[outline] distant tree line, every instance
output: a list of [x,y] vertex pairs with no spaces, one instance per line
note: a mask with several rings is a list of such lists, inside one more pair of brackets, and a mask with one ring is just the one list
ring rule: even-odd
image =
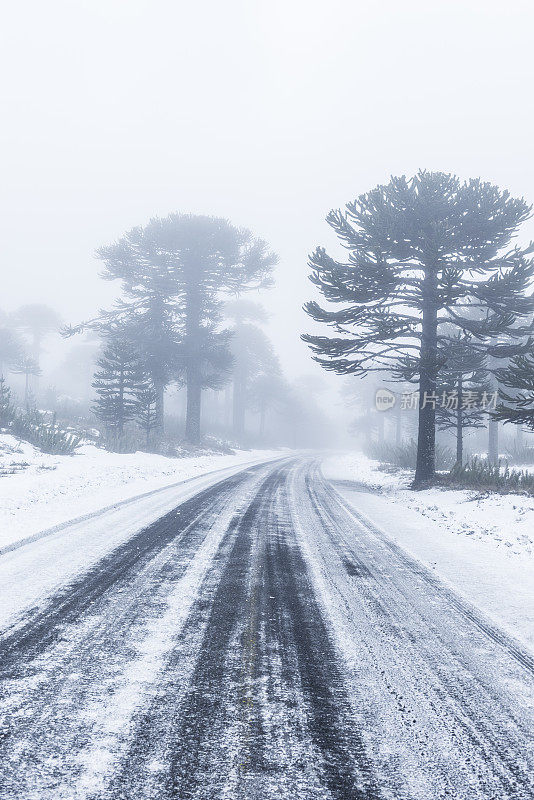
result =
[[[31,304],[23,306],[11,314],[0,312],[0,429],[35,446],[43,452],[53,454],[70,455],[76,451],[82,440],[75,432],[63,429],[57,422],[55,414],[47,415],[37,409],[38,379],[42,372],[40,364],[44,340],[52,333],[59,333],[61,321],[59,315],[51,308],[42,304]],[[14,395],[5,378],[10,373],[19,374],[24,377],[24,391],[23,400]]]
[[40,362],[45,339],[53,332],[59,333],[61,320],[58,314],[49,306],[42,304],[29,304],[21,306],[18,310],[11,314],[0,312],[0,378],[4,378],[9,372],[24,375],[24,406],[27,412],[32,408],[38,389],[38,380],[42,373]]

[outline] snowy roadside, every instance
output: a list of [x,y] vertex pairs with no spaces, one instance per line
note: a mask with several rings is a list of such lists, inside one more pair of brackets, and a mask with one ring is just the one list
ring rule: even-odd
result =
[[171,458],[150,453],[116,454],[107,452],[91,446],[83,446],[75,456],[55,456],[42,453],[27,443],[20,443],[12,436],[0,434],[0,550],[18,541],[32,537],[45,530],[148,492],[217,470],[281,456],[283,451],[265,450],[236,451],[230,455],[213,454],[179,458]]
[[482,494],[473,490],[444,490],[436,488],[417,492],[408,489],[410,477],[406,472],[387,474],[378,469],[378,464],[358,452],[326,457],[322,466],[324,476],[334,482],[335,487],[355,509],[384,531],[393,540],[413,556],[433,570],[445,581],[502,627],[534,651],[534,498],[521,495]]

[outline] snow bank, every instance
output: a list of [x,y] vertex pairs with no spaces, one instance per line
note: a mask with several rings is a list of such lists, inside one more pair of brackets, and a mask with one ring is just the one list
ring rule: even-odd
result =
[[436,488],[415,492],[408,488],[411,475],[405,472],[382,473],[377,464],[357,452],[327,458],[323,464],[323,473],[355,508],[412,555],[435,571],[470,602],[492,617],[494,621],[534,651],[534,498],[520,495],[483,494],[472,490],[453,490]]
[[173,458],[147,453],[119,454],[109,453],[89,445],[82,447],[74,456],[55,456],[44,454],[25,442],[20,443],[12,436],[0,434],[0,550],[15,542],[34,536],[39,532],[144,493],[219,469],[280,456],[280,451],[264,450],[237,451],[231,455],[210,454],[181,458]]

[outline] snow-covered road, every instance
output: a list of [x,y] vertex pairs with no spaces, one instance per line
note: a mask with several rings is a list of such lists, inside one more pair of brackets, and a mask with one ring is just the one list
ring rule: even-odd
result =
[[[532,739],[534,668],[532,657],[350,507],[323,477],[314,458],[290,458],[228,475],[188,496],[157,520],[138,524],[128,533],[125,519],[119,533],[111,519],[108,547],[93,553],[85,568],[61,566],[32,599],[33,575],[19,575],[21,597],[6,616],[0,647],[2,682],[0,734],[0,798],[27,800],[147,800],[151,798],[329,800],[395,798],[406,800],[527,800],[534,795]],[[9,567],[14,586],[18,552],[0,556],[0,574]],[[25,547],[38,548],[44,572],[55,572],[42,540]]]

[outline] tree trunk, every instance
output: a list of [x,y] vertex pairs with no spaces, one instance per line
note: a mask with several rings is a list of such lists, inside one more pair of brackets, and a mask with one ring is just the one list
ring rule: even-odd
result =
[[117,428],[117,434],[119,442],[119,448],[123,436],[124,426],[124,369],[121,369],[119,376],[119,401],[118,405]]
[[163,381],[154,378],[153,381],[156,395],[155,410],[155,429],[160,436],[164,435],[164,394],[165,388]]
[[385,439],[385,412],[380,412],[379,410],[378,415],[377,425],[378,435],[378,442],[383,443]]
[[233,384],[233,400],[232,413],[233,431],[234,435],[239,442],[244,438],[245,423],[245,406],[246,378],[243,374],[236,374]]
[[260,423],[259,432],[260,438],[263,442],[265,430],[265,425],[266,409],[263,403],[260,407]]
[[423,308],[422,333],[420,355],[420,379],[419,402],[417,456],[414,487],[422,487],[431,483],[435,477],[435,402],[428,399],[434,397],[436,388],[437,336],[437,277],[434,271],[427,267],[423,284]]
[[187,394],[186,411],[185,438],[188,443],[196,445],[200,444],[201,430],[200,426],[202,381],[201,372],[200,336],[201,300],[196,270],[192,270],[189,276],[186,297],[185,341],[187,362],[186,373]]
[[[488,428],[488,462],[493,465],[498,465],[499,461],[499,423],[490,416],[489,415]],[[499,363],[496,358],[489,358],[488,365],[492,371],[490,374],[490,386],[493,391],[499,391],[499,383],[493,371]]]
[[499,461],[499,425],[498,420],[490,419],[488,426],[488,461],[493,465],[498,465]]
[[461,374],[458,378],[458,403],[456,423],[456,458],[457,464],[461,466],[463,463],[463,411],[462,407],[463,401],[463,382]]
[[229,428],[231,424],[232,420],[232,388],[231,384],[228,384],[225,389],[224,394],[224,417],[225,425]]
[[196,368],[192,367],[188,372],[187,379],[187,395],[186,418],[185,438],[188,443],[196,445],[200,445],[200,434],[201,430],[200,426],[201,412],[201,388]]
[[402,443],[402,413],[401,404],[397,397],[396,417],[395,438],[396,447],[400,447]]
[[[34,332],[33,337],[32,349],[33,351],[33,358],[39,370],[40,365],[41,343],[41,336]],[[33,375],[33,390],[36,397],[38,396],[39,390],[39,375]]]

